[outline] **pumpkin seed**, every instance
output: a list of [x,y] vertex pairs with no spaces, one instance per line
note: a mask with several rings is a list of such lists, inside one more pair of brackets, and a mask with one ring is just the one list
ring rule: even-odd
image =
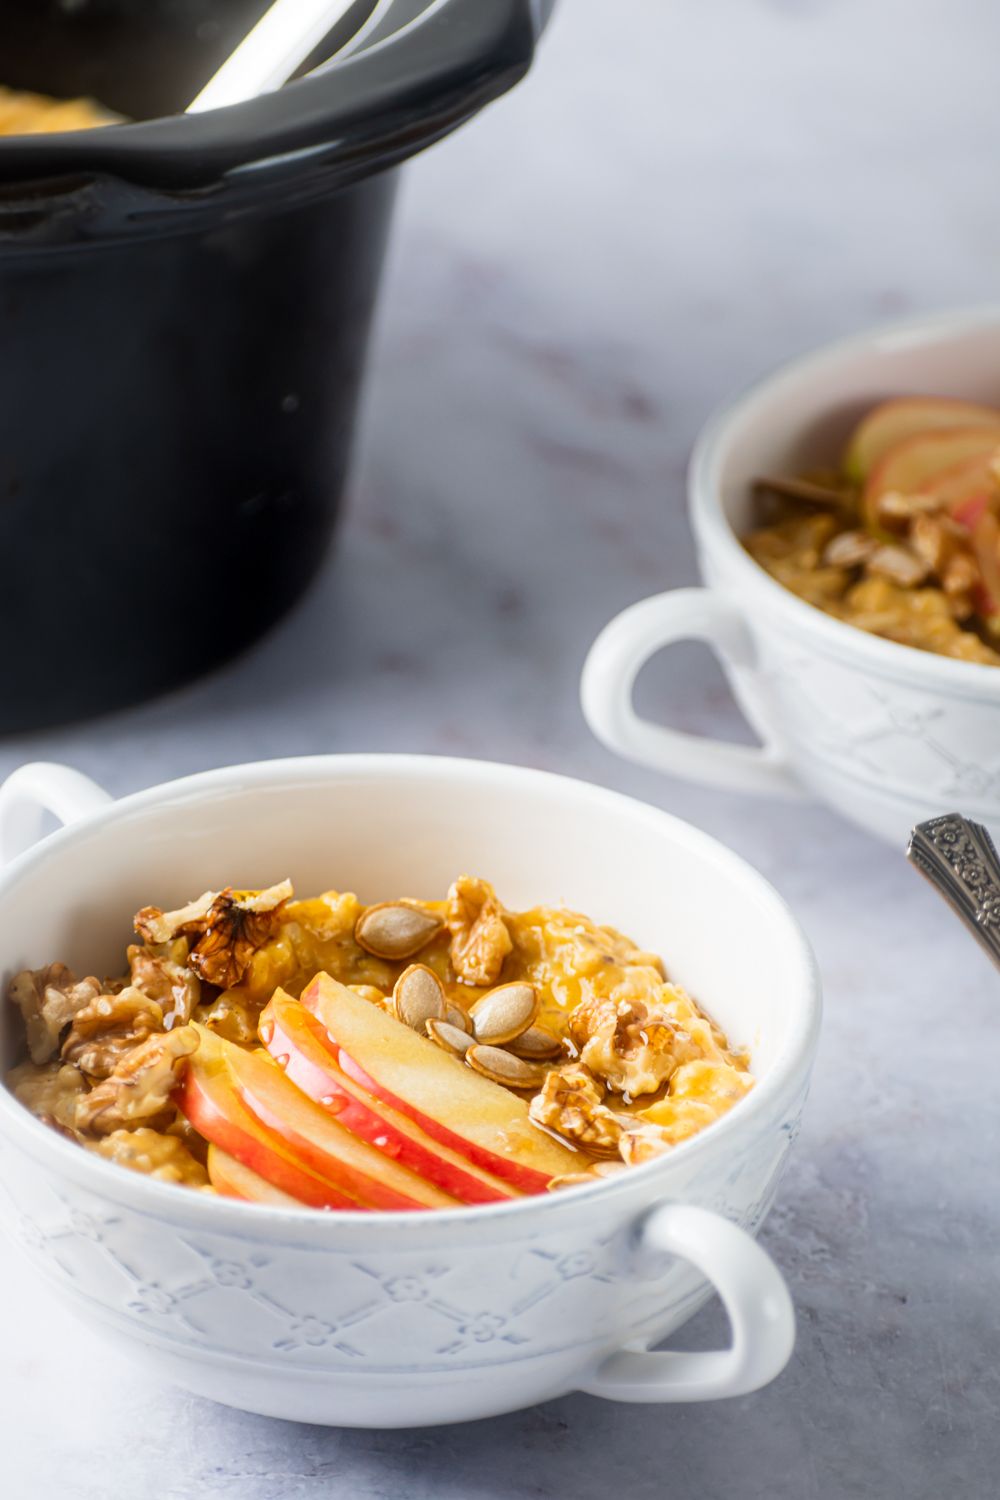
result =
[[459,1057],[464,1057],[473,1043],[472,1037],[464,1030],[451,1024],[447,1021],[431,1018],[426,1023],[426,1035],[439,1046]]
[[521,1059],[498,1047],[486,1045],[472,1045],[466,1053],[466,1061],[479,1073],[497,1083],[510,1088],[525,1089],[542,1087],[547,1072],[541,1065]]
[[439,918],[420,908],[400,902],[385,902],[366,908],[355,925],[355,939],[362,948],[376,957],[392,960],[401,960],[413,956],[441,931],[443,923]]
[[469,1034],[471,1030],[471,1025],[468,1014],[459,1006],[451,1001],[446,1001],[446,1007],[445,1018],[449,1024]]
[[424,965],[414,964],[407,968],[397,981],[393,991],[393,1011],[397,1019],[410,1028],[423,1034],[428,1020],[442,1020],[446,1012],[446,1001],[442,985],[436,974]]
[[559,1056],[563,1048],[560,1040],[554,1035],[543,1028],[532,1026],[507,1044],[509,1050],[519,1057],[530,1060],[545,1060]]
[[538,1010],[538,995],[534,986],[525,982],[513,982],[494,989],[475,1003],[471,1008],[470,1016],[477,1041],[489,1046],[497,1046],[518,1037],[532,1025]]

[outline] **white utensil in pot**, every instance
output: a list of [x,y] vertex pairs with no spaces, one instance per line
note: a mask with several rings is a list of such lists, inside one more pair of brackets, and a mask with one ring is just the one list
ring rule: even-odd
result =
[[276,0],[187,109],[187,113],[196,113],[236,104],[281,87],[306,60],[332,29],[357,4],[357,0]]

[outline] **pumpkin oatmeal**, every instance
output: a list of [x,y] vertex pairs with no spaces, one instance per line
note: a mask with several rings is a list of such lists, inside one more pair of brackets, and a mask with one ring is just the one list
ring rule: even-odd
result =
[[90,99],[83,98],[60,100],[36,93],[16,90],[0,86],[0,136],[48,133],[89,129],[117,122],[118,118]]
[[493,1201],[589,1182],[668,1151],[724,1114],[753,1088],[746,1059],[666,972],[662,961],[615,930],[558,907],[509,912],[487,881],[462,875],[441,901],[398,899],[365,907],[353,894],[336,892],[297,901],[289,881],[261,891],[210,891],[178,910],[143,907],[119,977],[77,977],[60,962],[14,976],[7,995],[23,1016],[28,1057],[6,1080],[19,1102],[52,1127],[100,1157],[166,1182],[277,1204],[291,1200],[321,1208],[424,1208]]
[[811,605],[844,622],[900,644],[965,661],[1000,666],[1000,410],[939,398],[906,398],[885,402],[871,410],[855,429],[839,469],[795,478],[760,478],[754,488],[757,526],[743,540],[749,554],[777,581]]

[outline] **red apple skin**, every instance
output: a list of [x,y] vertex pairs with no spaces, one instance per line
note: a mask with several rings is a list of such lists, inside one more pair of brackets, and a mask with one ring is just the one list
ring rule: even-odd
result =
[[[512,1183],[528,1195],[545,1191],[553,1176],[579,1169],[589,1158],[558,1145],[538,1131],[538,1140],[531,1142],[531,1148],[547,1155],[553,1164],[551,1171],[529,1165],[522,1157],[500,1155],[478,1141],[461,1134],[397,1094],[373,1076],[369,1058],[364,1064],[350,1053],[337,1033],[339,1013],[343,1024],[346,1010],[356,1017],[368,1017],[361,1007],[369,1004],[323,973],[315,978],[303,994],[301,1004],[313,1011],[329,1038],[329,1043],[344,1073],[385,1104],[414,1120],[426,1134],[488,1172]],[[384,1031],[398,1026],[408,1052],[420,1044],[434,1050],[432,1043],[416,1036],[391,1018],[376,1010],[372,1019],[375,1028]],[[487,1097],[507,1092],[474,1075],[461,1080],[464,1088],[484,1091]],[[432,1058],[429,1053],[427,1063],[436,1069],[461,1066],[443,1053]],[[527,1112],[522,1103],[520,1125],[527,1124]]]
[[934,491],[938,483],[950,481],[977,462],[986,469],[1000,445],[997,433],[982,427],[929,431],[903,441],[887,451],[870,472],[863,493],[863,512],[870,524],[877,526],[877,501],[882,494],[894,490],[911,493],[925,489]]
[[276,1141],[242,1104],[226,1068],[198,1063],[195,1053],[175,1094],[175,1102],[194,1127],[209,1141],[301,1204],[320,1209],[367,1211],[364,1206],[312,1172],[283,1152]]
[[869,411],[855,428],[844,458],[844,471],[856,483],[863,482],[871,470],[890,448],[907,439],[941,429],[983,426],[1000,430],[1000,410],[950,398],[926,397],[901,397],[883,401]]
[[220,1196],[277,1207],[298,1209],[304,1206],[296,1199],[272,1185],[259,1175],[216,1146],[209,1144],[207,1164],[210,1184]]
[[990,504],[990,498],[988,493],[984,492],[966,498],[950,508],[950,514],[954,520],[971,532]]
[[227,1045],[227,1059],[241,1101],[262,1124],[280,1138],[297,1160],[353,1197],[365,1207],[387,1211],[405,1211],[457,1207],[457,1198],[407,1169],[395,1158],[348,1130],[342,1118],[318,1104],[289,1077],[286,1066],[278,1067],[266,1053],[252,1053]]
[[441,1148],[409,1115],[384,1103],[344,1072],[337,1053],[320,1022],[304,1006],[279,992],[266,1007],[260,1022],[261,1037],[273,1057],[282,1059],[283,1071],[290,1080],[348,1130],[389,1155],[403,1167],[431,1182],[465,1205],[506,1201],[521,1195],[517,1188],[485,1172],[479,1173],[464,1154],[456,1150],[442,1156]]

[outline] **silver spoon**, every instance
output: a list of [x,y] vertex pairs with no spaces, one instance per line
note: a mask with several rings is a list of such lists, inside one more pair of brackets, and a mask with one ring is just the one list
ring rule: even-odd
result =
[[187,113],[197,113],[242,102],[281,87],[345,15],[357,6],[357,0],[274,0],[273,4],[189,106]]
[[907,849],[907,858],[934,885],[945,900],[964,922],[996,965],[1000,968],[1000,857],[987,829],[955,812],[918,824],[911,834]]

